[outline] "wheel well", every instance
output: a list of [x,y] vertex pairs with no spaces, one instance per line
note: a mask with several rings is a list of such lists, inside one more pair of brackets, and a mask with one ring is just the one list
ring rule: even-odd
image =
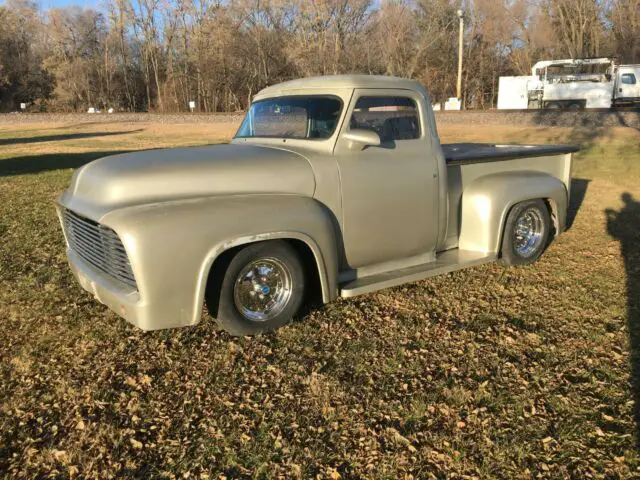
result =
[[507,219],[512,209],[521,203],[533,200],[542,200],[549,214],[552,225],[551,226],[553,230],[549,236],[548,243],[558,235],[558,228],[557,207],[554,201],[549,198],[531,198],[531,199],[519,201],[510,206],[506,211],[500,227],[500,232],[497,256],[501,257],[503,242]]
[[549,198],[545,198],[541,200],[543,200],[548,210],[551,221],[551,226],[553,230],[549,238],[550,242],[552,238],[556,238],[559,234],[559,229],[558,208],[556,203],[553,199]]
[[[284,241],[294,248],[299,257],[303,267],[306,285],[306,290],[303,306],[313,306],[322,304],[322,293],[321,282],[317,264],[312,250],[306,243],[300,240],[283,238],[278,240]],[[248,243],[223,251],[215,260],[210,268],[205,289],[205,301],[209,314],[215,318],[218,312],[219,301],[221,288],[224,276],[234,256],[242,249],[255,243]]]

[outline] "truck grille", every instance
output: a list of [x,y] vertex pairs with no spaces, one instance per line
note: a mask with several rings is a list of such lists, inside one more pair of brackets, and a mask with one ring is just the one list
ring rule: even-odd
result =
[[63,209],[63,215],[65,232],[71,249],[84,260],[102,272],[137,290],[137,286],[127,254],[121,241],[116,232],[107,227],[75,213],[67,209]]

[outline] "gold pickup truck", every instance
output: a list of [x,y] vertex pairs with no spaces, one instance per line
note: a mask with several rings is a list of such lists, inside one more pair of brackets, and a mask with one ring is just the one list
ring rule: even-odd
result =
[[58,211],[66,239],[69,264],[82,287],[134,325],[147,330],[193,325],[200,321],[204,303],[221,327],[235,335],[253,334],[277,328],[293,318],[304,303],[316,297],[327,303],[339,296],[350,297],[495,260],[507,265],[532,263],[565,228],[574,146],[440,144],[429,95],[420,83],[393,77],[351,75],[301,79],[269,87],[257,94],[232,142],[225,145],[145,151],[101,158],[77,170],[67,191],[58,200]]

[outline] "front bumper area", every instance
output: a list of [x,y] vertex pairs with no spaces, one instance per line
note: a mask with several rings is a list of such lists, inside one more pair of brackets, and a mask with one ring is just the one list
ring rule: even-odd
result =
[[90,265],[72,250],[68,248],[66,253],[69,265],[74,276],[84,290],[90,293],[101,303],[105,305],[130,323],[144,330],[150,330],[149,321],[146,317],[145,307],[140,300],[140,295],[136,290],[112,279]]
[[67,248],[67,257],[72,273],[83,289],[90,293],[101,303],[105,305],[121,317],[133,325],[145,331],[185,326],[184,320],[177,316],[173,316],[165,309],[163,314],[154,310],[153,306],[141,300],[139,292],[107,276],[87,263],[72,250]]

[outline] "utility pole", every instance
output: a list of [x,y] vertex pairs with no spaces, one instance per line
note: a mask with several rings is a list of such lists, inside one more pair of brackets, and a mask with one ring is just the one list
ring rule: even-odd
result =
[[458,10],[457,12],[459,19],[459,41],[458,64],[457,92],[457,97],[461,103],[462,101],[462,76],[463,54],[463,45],[464,23],[463,10]]

